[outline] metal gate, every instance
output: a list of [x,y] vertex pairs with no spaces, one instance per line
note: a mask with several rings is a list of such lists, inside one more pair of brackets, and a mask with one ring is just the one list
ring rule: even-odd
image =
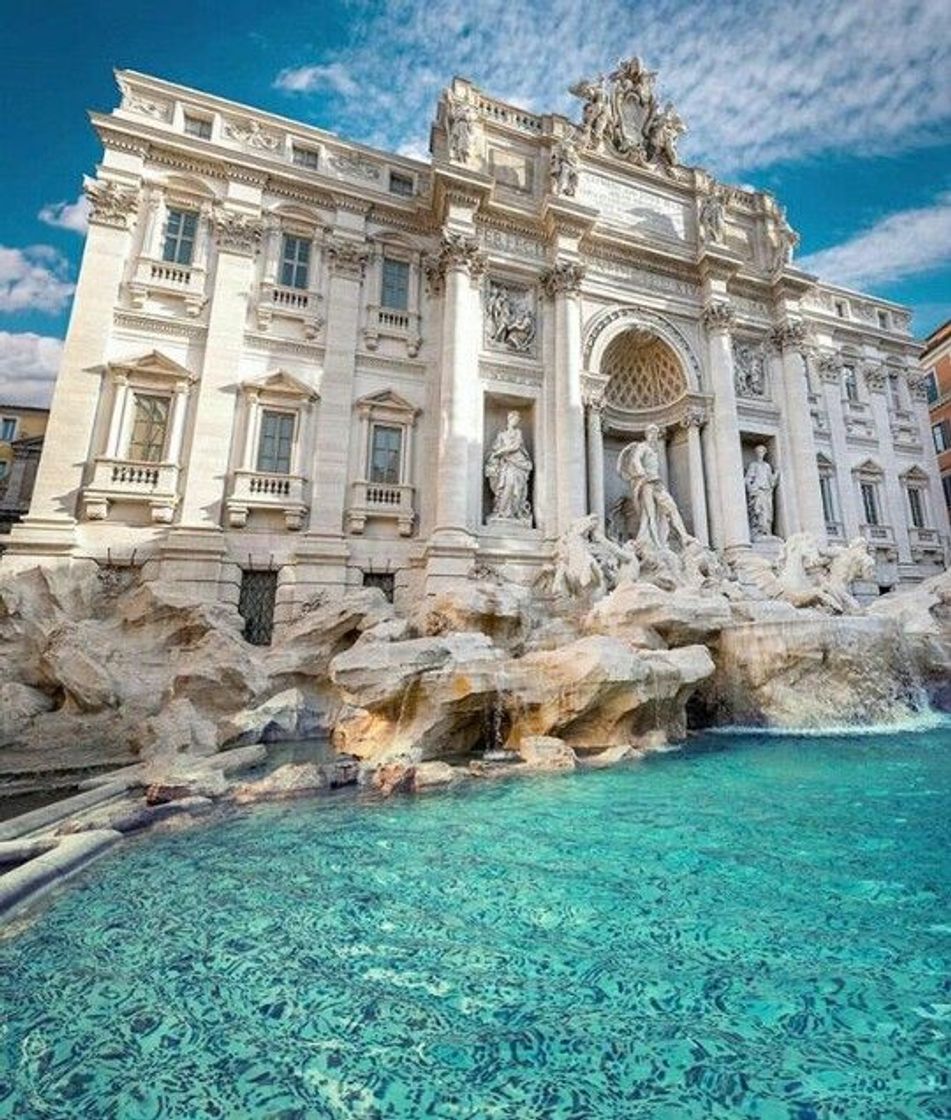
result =
[[278,574],[276,570],[242,570],[238,609],[245,622],[243,636],[251,645],[269,645],[272,637]]
[[363,587],[377,587],[381,589],[388,601],[393,602],[395,586],[395,573],[387,572],[364,571],[363,576]]

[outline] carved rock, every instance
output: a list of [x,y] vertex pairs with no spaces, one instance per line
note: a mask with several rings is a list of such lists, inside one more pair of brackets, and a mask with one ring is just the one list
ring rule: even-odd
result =
[[697,594],[683,589],[672,592],[664,591],[650,582],[624,583],[595,605],[584,620],[587,632],[625,637],[630,630],[639,638],[652,631],[673,646],[711,640],[733,621],[729,601],[720,594]]

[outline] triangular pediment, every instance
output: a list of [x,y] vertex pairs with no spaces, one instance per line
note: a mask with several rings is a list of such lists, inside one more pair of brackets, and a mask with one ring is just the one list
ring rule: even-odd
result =
[[883,472],[882,468],[876,463],[869,458],[853,468],[853,474],[872,475],[881,476]]
[[115,373],[162,378],[178,381],[185,379],[191,382],[197,381],[197,375],[158,350],[153,350],[134,358],[119,360],[108,363],[108,368]]
[[817,453],[817,462],[820,467],[831,470],[835,469],[834,461],[821,451]]
[[311,400],[315,400],[320,396],[315,389],[283,369],[277,369],[260,378],[246,381],[242,383],[242,388],[246,391],[252,389],[258,391]]
[[419,411],[417,407],[398,394],[391,390],[384,390],[364,396],[354,403],[357,408],[372,410],[385,410],[393,412],[399,412],[414,415]]
[[918,482],[927,483],[929,480],[929,476],[917,463],[901,474],[900,478],[904,481],[909,482]]

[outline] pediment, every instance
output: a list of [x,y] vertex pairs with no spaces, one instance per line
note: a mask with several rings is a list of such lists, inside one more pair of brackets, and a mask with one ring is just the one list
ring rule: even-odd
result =
[[901,481],[910,482],[918,482],[925,483],[929,482],[929,476],[921,467],[916,464],[911,467],[900,475]]
[[355,402],[355,406],[358,410],[371,412],[380,411],[403,414],[411,417],[416,415],[419,409],[397,393],[391,390],[385,390],[366,395]]
[[244,391],[254,390],[260,393],[267,393],[311,400],[319,399],[319,395],[315,389],[283,369],[278,369],[260,378],[246,381],[241,384]]
[[884,472],[880,466],[869,458],[853,468],[853,474],[882,476]]
[[197,375],[158,350],[152,350],[138,357],[109,362],[107,367],[111,373],[129,376],[137,376],[177,381],[186,380],[191,383],[197,381]]
[[828,456],[821,451],[817,453],[817,462],[820,467],[831,470],[835,470],[835,462]]

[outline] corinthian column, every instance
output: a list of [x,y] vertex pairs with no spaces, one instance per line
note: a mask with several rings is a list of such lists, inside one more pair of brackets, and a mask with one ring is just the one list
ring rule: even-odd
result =
[[693,407],[688,409],[680,422],[687,434],[688,460],[692,529],[693,535],[699,539],[702,544],[709,545],[708,520],[704,470],[700,431],[706,420],[705,411],[699,407]]
[[727,301],[711,301],[703,311],[703,323],[707,334],[710,377],[713,394],[713,441],[715,474],[719,496],[719,521],[723,538],[719,543],[727,551],[748,548],[750,540],[735,388],[733,351],[730,332],[735,316],[732,306]]
[[584,387],[584,402],[586,411],[587,451],[588,507],[590,513],[596,513],[603,528],[605,517],[604,462],[602,416],[605,382],[588,377]]
[[808,342],[805,326],[800,320],[789,320],[773,332],[773,343],[781,359],[783,406],[784,419],[791,456],[791,463],[800,530],[812,532],[820,543],[826,540],[825,518],[823,514],[812,416],[809,404],[804,355]]
[[555,315],[555,340],[556,478],[558,522],[558,534],[563,533],[573,521],[585,514],[586,503],[584,411],[582,401],[581,376],[582,371],[580,287],[585,268],[577,262],[565,260],[558,262],[542,276],[542,282],[547,294],[553,299]]

